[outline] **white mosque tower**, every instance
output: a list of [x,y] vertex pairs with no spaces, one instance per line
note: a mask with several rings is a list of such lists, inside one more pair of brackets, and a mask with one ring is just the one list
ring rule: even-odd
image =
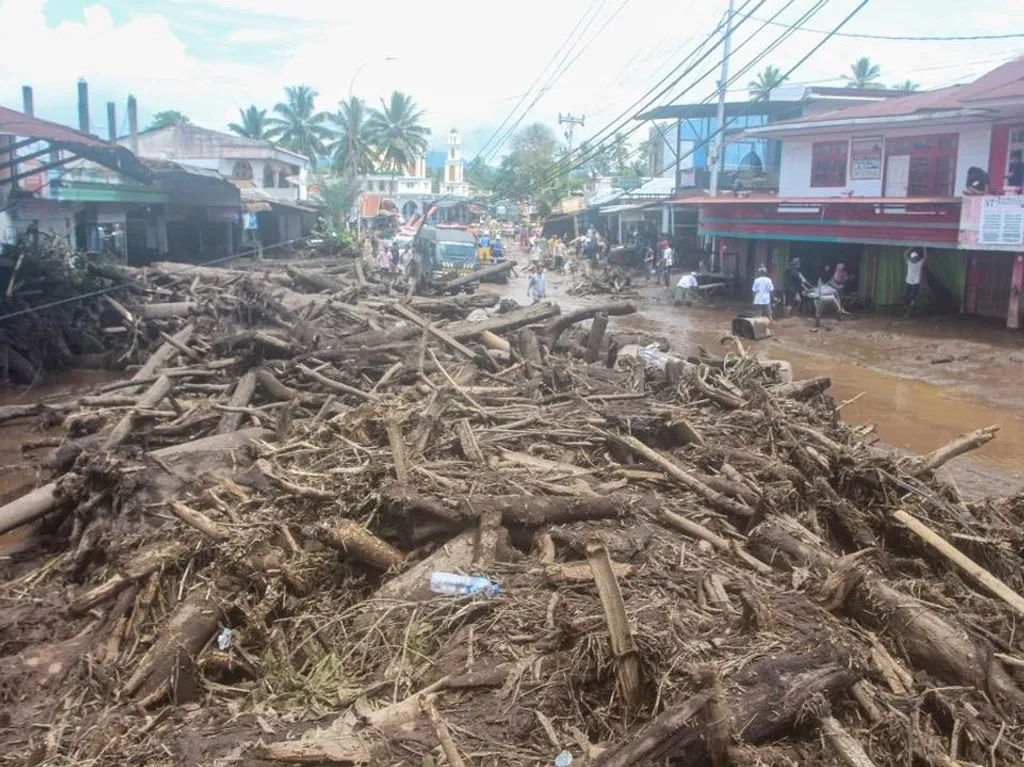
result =
[[457,129],[453,127],[449,131],[447,139],[448,147],[445,169],[444,180],[442,184],[442,193],[458,197],[468,197],[470,193],[468,184],[464,181],[464,174],[463,161],[461,155],[461,138]]

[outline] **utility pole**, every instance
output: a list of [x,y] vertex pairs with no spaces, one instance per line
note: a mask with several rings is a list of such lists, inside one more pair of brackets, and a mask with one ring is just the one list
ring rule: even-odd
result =
[[[711,157],[709,193],[711,197],[717,196],[721,159],[721,155],[724,139],[725,107],[728,76],[728,66],[731,49],[732,18],[734,11],[734,0],[729,0],[727,15],[725,21],[722,64],[719,85],[716,124],[716,130]],[[716,259],[721,260],[717,253],[717,238],[712,238],[711,264],[713,270],[716,264]]]
[[573,149],[573,144],[574,128],[578,125],[584,127],[585,117],[583,114],[576,118],[570,113],[563,115],[559,112],[558,120],[560,125],[564,124],[569,126],[566,130],[565,134],[567,141],[570,154]]
[[724,142],[724,129],[726,94],[726,84],[728,80],[728,68],[731,46],[732,19],[734,11],[734,0],[729,0],[727,15],[725,22],[722,65],[719,86],[715,137],[711,154],[710,182],[709,193],[712,197],[717,195],[722,146]]

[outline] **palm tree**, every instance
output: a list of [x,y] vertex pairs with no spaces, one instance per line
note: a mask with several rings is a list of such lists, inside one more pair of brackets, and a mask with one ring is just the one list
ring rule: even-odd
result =
[[770,96],[771,92],[782,84],[786,79],[776,67],[769,65],[759,72],[756,79],[748,82],[748,91],[751,98],[755,100],[767,100]]
[[377,151],[372,142],[365,102],[356,96],[349,100],[340,102],[338,112],[329,115],[329,120],[335,127],[333,131],[335,138],[330,147],[335,172],[355,175],[375,172],[378,161]]
[[879,66],[871,63],[869,57],[861,57],[851,65],[851,71],[852,75],[843,75],[842,77],[846,82],[846,88],[855,88],[878,89],[886,87],[879,82],[881,75],[881,70]]
[[276,116],[267,119],[268,130],[267,137],[272,138],[282,147],[306,156],[315,168],[319,156],[326,154],[325,142],[334,136],[325,124],[327,113],[315,111],[315,99],[318,94],[315,90],[305,85],[285,87],[286,102],[278,103],[273,110]]
[[253,104],[244,110],[239,108],[241,123],[232,122],[228,126],[229,130],[242,137],[261,140],[268,140],[270,136],[270,131],[267,124],[266,109],[259,109]]
[[891,90],[906,92],[911,92],[919,90],[919,84],[908,79],[891,87]]
[[425,111],[419,109],[410,96],[396,90],[392,92],[389,103],[381,100],[382,110],[371,110],[368,125],[371,137],[380,152],[381,162],[385,167],[395,170],[408,166],[413,157],[425,151],[430,130],[420,123]]

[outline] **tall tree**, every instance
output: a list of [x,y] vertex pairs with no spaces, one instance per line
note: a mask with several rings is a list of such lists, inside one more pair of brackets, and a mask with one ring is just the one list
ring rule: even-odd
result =
[[851,74],[841,76],[846,82],[846,87],[853,88],[881,89],[885,87],[880,81],[881,75],[880,65],[872,64],[869,57],[860,57],[850,67]]
[[496,170],[485,162],[482,157],[477,157],[465,167],[465,180],[472,186],[479,190],[489,191],[493,191],[495,187],[496,177]]
[[329,141],[334,135],[326,125],[327,114],[315,110],[315,99],[318,94],[315,90],[305,85],[285,87],[286,101],[275,105],[274,110],[275,116],[267,119],[269,134],[281,147],[298,153],[308,158],[315,168],[317,162],[317,158],[326,154],[325,142]]
[[628,137],[617,131],[609,146],[609,150],[611,157],[613,170],[616,175],[627,175],[631,156],[631,150]]
[[748,91],[751,98],[757,100],[765,100],[769,98],[772,91],[781,85],[786,79],[776,67],[769,65],[759,72],[756,78],[748,83]]
[[240,122],[233,122],[228,125],[229,130],[242,137],[261,140],[268,140],[270,135],[269,129],[267,124],[266,109],[258,109],[254,104],[245,109],[239,108]]
[[420,123],[425,112],[417,107],[411,97],[398,90],[392,92],[389,101],[381,100],[381,109],[371,110],[369,120],[369,130],[373,141],[378,148],[383,166],[392,170],[398,170],[409,165],[413,157],[426,151],[430,130]]
[[378,164],[378,152],[372,141],[372,134],[368,120],[368,111],[363,100],[354,96],[349,100],[340,102],[338,111],[329,116],[335,138],[331,146],[332,162],[334,170],[339,173],[356,175],[375,172]]
[[537,203],[542,213],[554,204],[574,186],[579,186],[582,180],[572,178],[567,174],[560,174],[554,178],[558,165],[571,165],[564,157],[557,163],[561,146],[551,128],[541,123],[535,123],[519,130],[510,141],[510,153],[504,157],[496,175],[496,190],[502,197],[519,200],[531,199]]
[[906,92],[913,92],[919,90],[920,86],[919,84],[908,79],[892,86],[891,90]]
[[145,130],[152,130],[170,126],[191,124],[190,118],[178,110],[162,110],[155,114]]
[[325,212],[325,217],[330,225],[330,230],[336,230],[344,225],[347,221],[361,190],[357,180],[350,180],[318,173],[315,177],[317,188],[315,195]]

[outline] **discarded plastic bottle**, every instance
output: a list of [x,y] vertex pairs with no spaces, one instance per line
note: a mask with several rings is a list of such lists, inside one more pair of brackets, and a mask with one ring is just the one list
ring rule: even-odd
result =
[[639,350],[639,356],[643,359],[646,364],[664,370],[668,362],[676,358],[660,350],[656,346],[652,346],[644,347]]
[[555,767],[570,767],[573,761],[572,755],[568,750],[560,752],[555,758],[554,763]]
[[455,595],[468,595],[482,593],[489,596],[500,594],[500,586],[483,577],[467,576],[443,572],[434,572],[431,576],[430,588],[433,593]]

